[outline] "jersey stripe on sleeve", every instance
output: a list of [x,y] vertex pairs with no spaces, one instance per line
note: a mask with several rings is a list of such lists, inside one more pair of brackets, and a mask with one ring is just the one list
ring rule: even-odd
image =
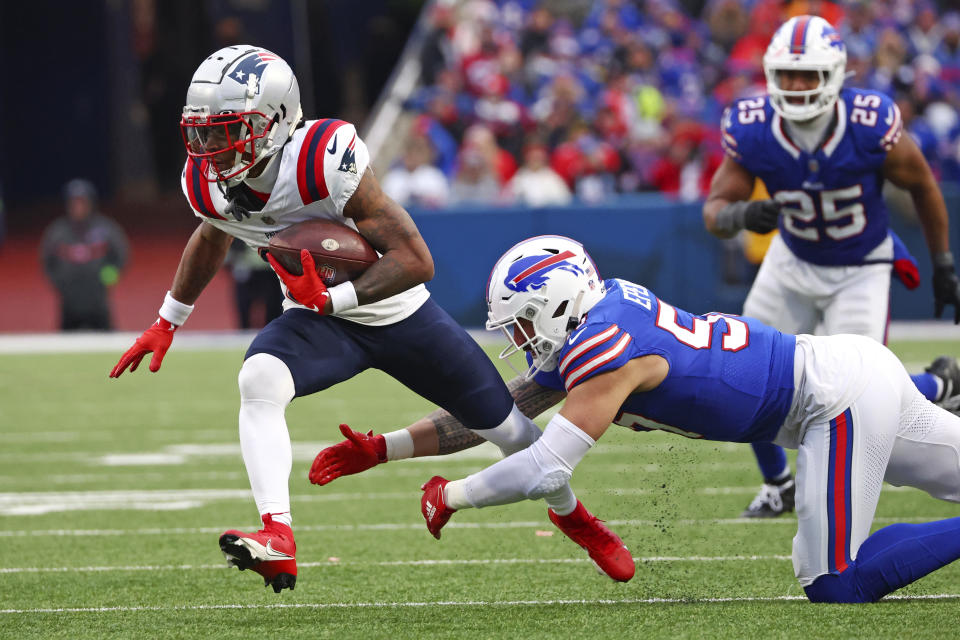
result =
[[889,128],[880,141],[880,145],[885,151],[889,152],[898,141],[902,132],[902,121],[899,108],[894,103],[892,106],[892,122]]
[[632,340],[632,335],[622,331],[620,337],[613,344],[604,350],[597,348],[588,354],[584,362],[564,374],[564,384],[568,391],[584,378],[606,364],[614,360],[624,353]]
[[222,220],[227,220],[217,212],[210,195],[208,183],[202,176],[208,171],[208,161],[204,160],[200,163],[193,159],[187,159],[186,180],[188,196],[191,206],[202,215],[211,218]]
[[297,165],[297,184],[301,199],[304,205],[327,198],[329,194],[324,175],[324,157],[326,146],[330,138],[338,128],[346,123],[340,120],[332,119],[326,119],[315,122],[306,133],[303,144],[300,150]]
[[569,365],[586,352],[612,339],[619,331],[619,328],[616,324],[584,341],[569,351],[561,360],[558,367],[561,374],[563,374]]

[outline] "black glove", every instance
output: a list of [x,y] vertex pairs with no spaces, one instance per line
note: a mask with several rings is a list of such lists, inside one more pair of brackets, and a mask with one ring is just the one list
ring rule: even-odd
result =
[[734,232],[741,229],[746,229],[758,233],[764,234],[772,231],[777,228],[781,209],[781,204],[771,198],[766,200],[744,201],[733,202],[727,205],[717,213],[716,224],[717,229],[728,232]]
[[946,305],[954,305],[955,324],[960,324],[960,280],[954,270],[953,257],[950,252],[943,252],[933,256],[934,267],[933,282],[935,305],[935,317],[940,318]]
[[758,233],[765,234],[777,228],[781,209],[781,204],[772,199],[767,199],[748,202],[744,213],[744,221],[743,228]]
[[224,208],[224,212],[233,216],[238,221],[242,221],[246,218],[249,218],[251,215],[249,210],[241,204],[235,200],[228,200],[227,204]]

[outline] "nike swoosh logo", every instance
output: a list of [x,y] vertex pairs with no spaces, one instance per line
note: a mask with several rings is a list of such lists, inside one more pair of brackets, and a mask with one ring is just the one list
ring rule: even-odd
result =
[[293,557],[285,553],[277,551],[272,547],[272,539],[267,541],[265,554],[267,558],[274,559],[293,559]]
[[571,336],[570,337],[568,341],[569,342],[567,343],[572,345],[585,330],[585,328],[584,328],[579,331]]
[[335,136],[334,135],[331,145],[327,150],[328,154],[334,154],[336,153],[337,145],[337,137]]

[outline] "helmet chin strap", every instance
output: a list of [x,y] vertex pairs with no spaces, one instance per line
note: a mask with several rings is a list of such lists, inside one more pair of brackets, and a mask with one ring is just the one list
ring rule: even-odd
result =
[[568,332],[575,328],[579,323],[581,318],[580,309],[585,292],[585,291],[581,289],[578,294],[574,302],[572,312],[568,317],[567,330]]

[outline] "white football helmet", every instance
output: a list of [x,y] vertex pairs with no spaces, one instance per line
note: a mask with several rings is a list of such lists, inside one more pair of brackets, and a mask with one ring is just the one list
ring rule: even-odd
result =
[[277,55],[262,48],[246,45],[238,45],[223,48],[209,56],[196,70],[189,86],[181,121],[181,130],[188,155],[199,163],[207,160],[207,171],[202,173],[208,181],[223,181],[230,185],[238,183],[245,172],[258,162],[277,153],[297,128],[302,118],[298,83],[289,65]]
[[[558,354],[569,332],[579,324],[584,314],[603,298],[606,290],[592,260],[580,243],[562,236],[538,236],[519,243],[506,252],[493,267],[487,287],[488,320],[485,327],[489,330],[501,329],[510,343],[499,355],[505,360],[517,352],[529,350],[534,361],[525,374],[528,379],[539,371],[550,371],[556,368]],[[520,325],[520,319],[532,324],[532,335]]]
[[[763,66],[767,83],[767,89],[773,109],[783,118],[794,121],[807,121],[834,107],[845,79],[846,48],[841,37],[829,22],[818,16],[803,15],[791,18],[777,29],[763,57]],[[819,75],[819,86],[812,90],[800,91],[789,91],[781,88],[777,72],[784,70],[816,71]],[[792,104],[791,99],[801,98],[802,102]]]

